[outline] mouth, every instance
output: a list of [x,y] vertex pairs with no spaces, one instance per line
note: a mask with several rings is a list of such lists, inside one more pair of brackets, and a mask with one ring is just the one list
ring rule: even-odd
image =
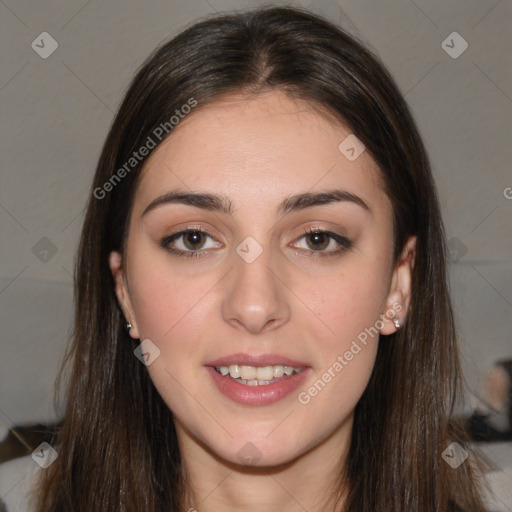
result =
[[252,356],[244,354],[235,354],[231,356],[207,363],[205,367],[217,389],[226,398],[243,405],[255,406],[268,405],[281,400],[298,388],[312,372],[312,368],[304,363],[292,360],[283,356],[272,355]]
[[232,364],[228,366],[223,366],[213,367],[215,371],[224,377],[230,378],[240,384],[248,386],[266,386],[289,378],[303,371],[304,367],[297,368],[285,365],[259,366],[253,366],[238,364]]

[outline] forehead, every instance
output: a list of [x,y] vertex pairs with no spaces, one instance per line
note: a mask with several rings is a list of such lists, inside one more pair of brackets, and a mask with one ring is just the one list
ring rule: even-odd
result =
[[374,161],[366,151],[354,160],[349,160],[340,149],[340,144],[352,134],[348,127],[320,113],[304,100],[292,98],[279,90],[257,95],[231,95],[198,108],[179,122],[171,134],[155,150],[143,168],[138,186],[135,209],[141,208],[159,194],[175,188],[181,188],[190,191],[214,192],[230,196],[236,209],[246,204],[280,203],[283,197],[297,193],[341,187],[362,197],[379,209],[388,207],[379,171]]

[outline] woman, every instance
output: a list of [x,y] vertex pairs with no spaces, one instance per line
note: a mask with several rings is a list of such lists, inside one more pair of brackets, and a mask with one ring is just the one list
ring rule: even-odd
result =
[[345,32],[308,12],[289,8],[266,8],[239,14],[216,16],[195,24],[155,51],[138,72],[119,109],[105,143],[93,183],[76,264],[76,312],[73,342],[67,358],[72,364],[64,424],[54,446],[60,455],[41,480],[39,512],[80,510],[169,511],[292,510],[362,512],[482,511],[473,458],[451,420],[461,381],[456,335],[446,280],[445,243],[438,202],[426,152],[404,99],[378,59]]

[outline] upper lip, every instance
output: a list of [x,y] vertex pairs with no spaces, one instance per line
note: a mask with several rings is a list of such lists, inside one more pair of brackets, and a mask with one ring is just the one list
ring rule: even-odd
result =
[[236,364],[247,366],[267,366],[282,365],[297,368],[302,368],[308,366],[307,364],[278,354],[269,354],[253,355],[240,353],[225,356],[206,363],[205,365],[213,367],[228,366]]

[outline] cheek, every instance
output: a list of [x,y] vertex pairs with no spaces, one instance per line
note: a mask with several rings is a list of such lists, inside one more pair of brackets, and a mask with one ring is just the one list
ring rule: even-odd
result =
[[[181,271],[180,262],[171,261],[172,257],[162,251],[140,249],[133,254],[129,260],[133,270],[130,279],[130,292],[141,339],[149,339],[160,349],[160,355],[147,369],[154,384],[169,407],[178,417],[197,416],[198,422],[204,413],[196,400],[208,404],[208,400],[203,397],[204,390],[198,391],[196,384],[204,379],[202,364],[204,360],[204,336],[213,336],[215,286],[220,277],[214,272],[202,272],[194,274]],[[202,397],[191,398],[198,394]]]
[[309,316],[311,325],[319,339],[323,340],[329,353],[333,350],[341,350],[367,328],[374,326],[379,317],[382,302],[386,292],[384,269],[375,264],[364,268],[359,268],[352,271],[341,271],[315,280],[303,288],[302,295],[307,298],[306,302],[313,314]]
[[308,328],[318,348],[318,360],[320,364],[315,370],[315,380],[302,390],[298,398],[299,403],[308,408],[311,415],[320,415],[328,422],[346,416],[355,406],[365,389],[373,369],[379,341],[379,316],[382,312],[381,305],[386,293],[386,262],[381,263],[374,260],[366,265],[359,260],[352,266],[347,265],[344,270],[316,280],[303,289],[304,296],[308,298],[308,304],[315,315],[309,315]]
[[215,284],[215,276],[208,273],[202,273],[195,275],[187,275],[179,270],[179,265],[174,265],[167,254],[153,251],[141,252],[130,258],[132,268],[137,269],[130,277],[130,293],[137,323],[141,337],[163,342],[175,337],[175,333],[186,325],[188,330],[198,332],[206,325],[200,320],[207,315],[206,308],[208,304],[208,293]]
[[[151,379],[159,393],[175,416],[189,425],[200,425],[212,419],[205,416],[203,407],[209,403],[203,389],[198,389],[196,384],[204,378],[201,361],[205,331],[212,320],[211,303],[213,295],[211,290],[217,280],[206,273],[200,276],[185,275],[174,268],[169,260],[163,261],[153,253],[151,257],[152,264],[145,267],[140,265],[144,259],[143,255],[133,256],[131,262],[144,270],[133,274],[130,284],[133,305],[141,339],[149,339],[156,344],[160,351],[160,355],[147,369]],[[222,434],[222,428],[218,433]]]
[[333,428],[351,413],[365,390],[374,367],[379,341],[378,323],[383,289],[376,289],[374,277],[370,274],[350,273],[328,281],[329,289],[311,291],[312,309],[317,312],[316,319],[311,314],[308,327],[317,347],[318,362],[313,379],[303,388],[298,391],[297,400],[308,416],[321,418],[325,428]]

